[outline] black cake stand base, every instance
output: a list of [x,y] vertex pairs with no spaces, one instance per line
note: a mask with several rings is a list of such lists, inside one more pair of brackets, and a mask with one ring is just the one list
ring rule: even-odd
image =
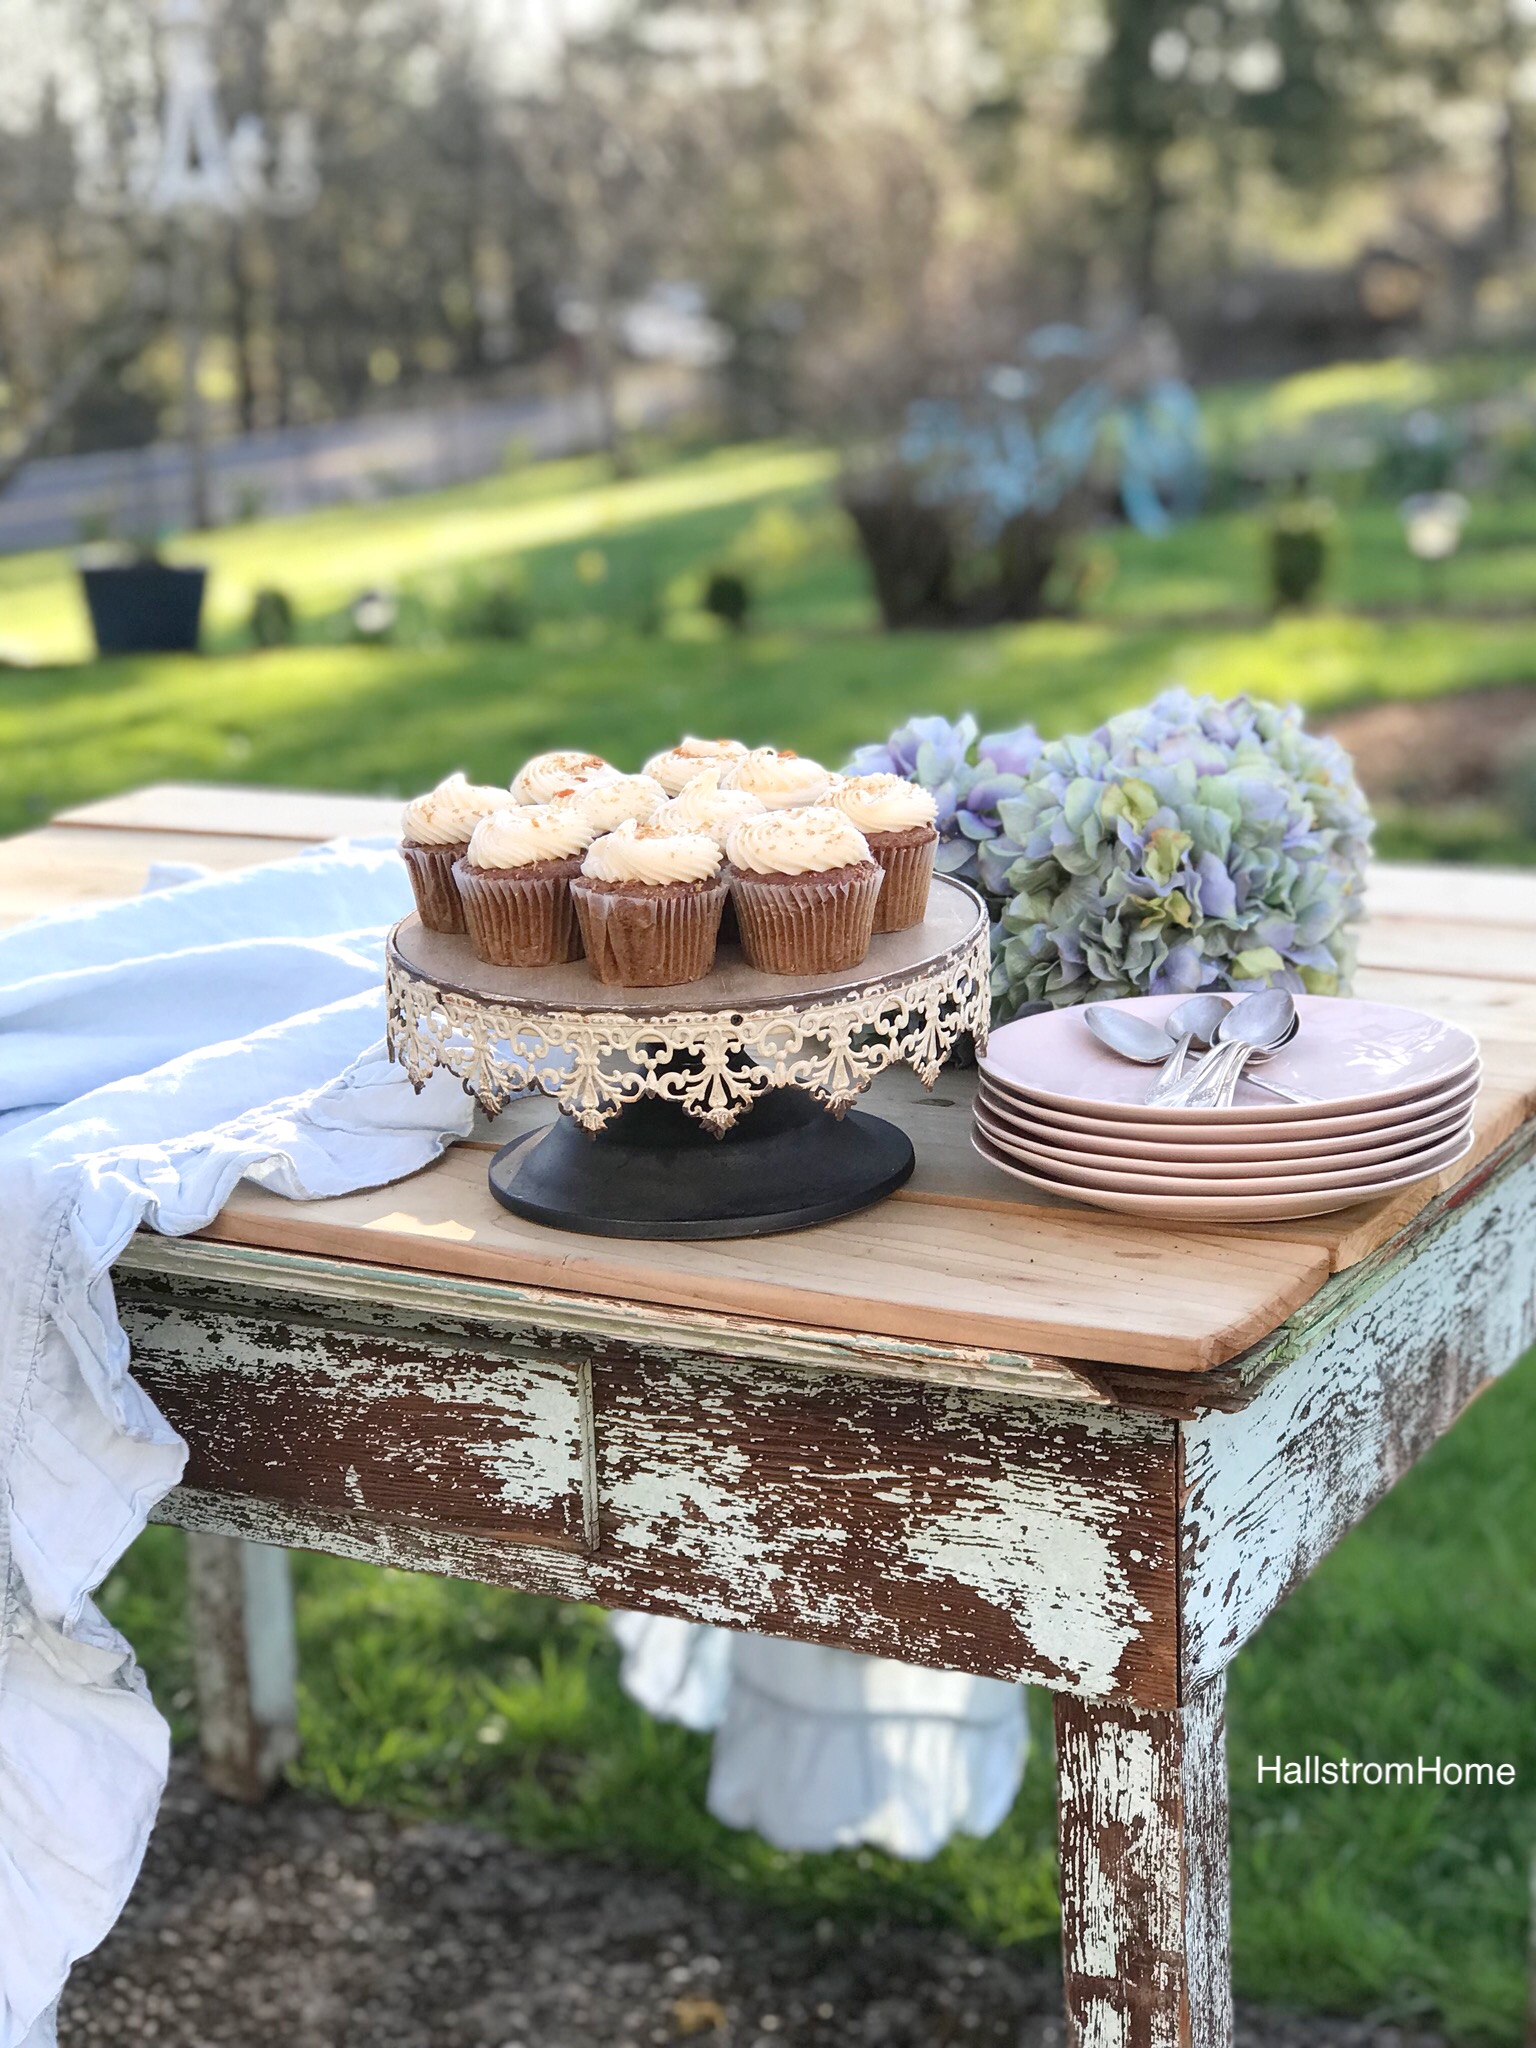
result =
[[864,1112],[848,1112],[840,1121],[803,1092],[779,1089],[764,1096],[722,1137],[713,1137],[679,1107],[647,1098],[627,1108],[601,1133],[589,1134],[564,1115],[500,1148],[489,1166],[489,1185],[496,1200],[515,1213],[545,1225],[597,1235],[649,1239],[711,1239],[777,1234],[821,1223],[874,1204],[907,1181],[915,1164],[912,1145],[900,1128]]

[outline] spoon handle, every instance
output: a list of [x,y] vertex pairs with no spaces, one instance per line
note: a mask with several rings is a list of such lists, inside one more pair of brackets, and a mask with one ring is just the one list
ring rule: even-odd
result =
[[1148,1104],[1157,1104],[1181,1081],[1187,1059],[1193,1043],[1193,1034],[1185,1033],[1175,1044],[1172,1052],[1162,1066],[1147,1098]]

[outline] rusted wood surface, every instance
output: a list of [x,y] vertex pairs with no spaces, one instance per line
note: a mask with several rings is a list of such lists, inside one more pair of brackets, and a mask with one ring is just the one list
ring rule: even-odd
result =
[[[190,1444],[187,1484],[204,1502],[198,1525],[327,1549],[356,1518],[364,1554],[377,1554],[382,1524],[430,1568],[583,1597],[1113,1697],[1171,1703],[1177,1696],[1175,1425],[1167,1419],[1080,1402],[666,1352],[648,1331],[554,1352],[478,1336],[472,1345],[434,1319],[374,1307],[343,1322],[292,1302],[279,1332],[271,1303],[230,1295],[213,1315],[150,1274],[119,1270],[119,1305],[142,1385]],[[580,1382],[590,1372],[592,1426],[587,1457],[579,1444]],[[209,1503],[232,1504],[224,1522]]]
[[1055,1705],[1062,1912],[1063,1977],[1070,2037],[1080,2048],[1226,2048],[1232,2037],[1229,1916],[1228,1807],[1222,1679],[1218,1676],[1180,1710],[1151,1714],[1059,1696]]
[[277,1783],[298,1750],[296,1686],[297,1655],[287,1551],[220,1533],[193,1533],[187,1544],[188,1606],[198,1705],[198,1734],[203,1770],[211,1786],[225,1796],[251,1804],[263,1798]]
[[1209,1413],[1182,1425],[1181,1644],[1186,1690],[1221,1668],[1279,1602],[1450,1426],[1473,1395],[1515,1363],[1536,1337],[1536,1134],[1527,1129],[1484,1174],[1442,1199],[1423,1227],[1333,1284],[1276,1339],[1245,1361],[1255,1391],[1239,1414]]

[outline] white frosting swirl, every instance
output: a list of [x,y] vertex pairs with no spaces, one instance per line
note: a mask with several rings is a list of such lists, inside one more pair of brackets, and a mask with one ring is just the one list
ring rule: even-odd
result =
[[583,852],[592,841],[594,831],[574,802],[565,802],[503,807],[478,823],[469,844],[468,861],[474,867],[493,870],[517,869],[544,862],[570,859]]
[[710,879],[719,871],[722,855],[715,841],[704,834],[681,832],[656,824],[639,824],[630,819],[594,842],[583,860],[582,874],[592,880],[611,883],[635,882],[653,885],[696,882]]
[[467,842],[479,821],[510,800],[506,788],[470,784],[462,772],[453,772],[434,789],[414,799],[405,808],[402,826],[403,839],[415,845],[452,845]]
[[667,798],[660,783],[647,774],[629,775],[615,774],[580,786],[569,800],[580,808],[596,835],[608,834],[626,820],[641,822],[651,817]]
[[900,832],[921,826],[933,826],[936,816],[936,802],[930,791],[894,773],[881,772],[838,778],[822,801],[826,805],[837,809],[865,834]]
[[692,778],[699,773],[701,765],[712,762],[723,764],[744,758],[748,750],[741,742],[730,739],[703,739],[687,736],[675,746],[653,757],[644,764],[644,773],[660,782],[669,798],[678,795]]
[[558,795],[594,781],[617,775],[618,771],[599,756],[573,751],[553,751],[533,757],[518,772],[511,783],[511,794],[516,802],[527,805],[547,803]]
[[795,754],[764,747],[752,751],[730,767],[722,777],[722,787],[747,791],[757,796],[769,811],[813,805],[825,794],[832,778],[820,764]]
[[820,873],[872,862],[869,846],[857,828],[837,810],[820,805],[768,812],[742,820],[731,829],[726,846],[731,865],[747,873],[796,875]]
[[659,807],[651,821],[671,829],[706,833],[723,849],[731,826],[744,817],[762,813],[765,808],[760,798],[746,790],[720,789],[721,767],[717,764],[693,776],[680,793]]

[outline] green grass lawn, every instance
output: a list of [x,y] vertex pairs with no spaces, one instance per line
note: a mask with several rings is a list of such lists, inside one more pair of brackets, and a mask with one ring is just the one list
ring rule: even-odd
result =
[[[1529,1514],[1529,1474],[1536,1462],[1536,1355],[1475,1405],[1443,1443],[1281,1609],[1232,1668],[1230,1709],[1235,1965],[1240,1994],[1299,2007],[1354,2011],[1443,2026],[1454,2041],[1515,2043],[1523,2014],[1527,1860],[1536,1837],[1536,1721],[1531,1711],[1536,1615],[1536,1520]],[[527,1843],[678,1870],[800,1916],[908,1916],[999,1944],[1052,1938],[1057,1921],[1048,1700],[1031,1695],[1036,1750],[1020,1801],[994,1838],[956,1843],[929,1865],[902,1865],[874,1852],[789,1856],[714,1824],[703,1811],[707,1741],[653,1722],[623,1698],[603,1621],[592,1610],[311,1556],[298,1559],[304,1752],[295,1781],[336,1801],[472,1819]],[[190,1731],[190,1659],[182,1620],[180,1535],[156,1528],[144,1536],[106,1587],[106,1607],[135,1642],[183,1740]],[[1513,1790],[1275,1788],[1256,1784],[1256,1758],[1278,1752],[1382,1759],[1428,1755],[1516,1764]]]
[[[1474,616],[1355,616],[1343,608],[1274,622],[1260,615],[1260,525],[1247,514],[1198,520],[1161,544],[1117,532],[1096,543],[1115,564],[1088,617],[972,633],[879,635],[859,563],[829,491],[830,458],[794,447],[720,451],[617,485],[590,463],[554,464],[436,495],[227,530],[180,546],[212,563],[210,654],[0,670],[0,832],[38,822],[62,805],[160,777],[211,778],[408,793],[455,766],[504,780],[527,752],[560,742],[594,747],[630,764],[688,728],[791,743],[834,759],[912,711],[973,709],[991,726],[1033,717],[1049,733],[1082,727],[1176,679],[1222,692],[1249,689],[1326,708],[1354,701],[1536,679],[1536,620],[1476,614],[1536,588],[1536,496],[1480,513],[1467,553],[1448,572],[1444,601]],[[78,655],[84,629],[72,576],[62,554],[0,559],[0,645]],[[1415,581],[1383,508],[1363,508],[1345,521],[1337,599],[1382,610],[1412,601]],[[462,640],[441,630],[461,590],[516,570],[534,625],[523,640]],[[743,567],[758,597],[753,631],[733,638],[697,609],[705,573],[721,563]],[[299,643],[275,652],[253,651],[242,623],[261,584],[285,588],[299,612]],[[389,646],[351,644],[344,606],[362,588],[384,583],[401,592],[400,633]]]
[[[629,765],[688,729],[791,744],[834,761],[913,711],[974,709],[987,727],[1033,718],[1048,733],[1083,727],[1171,681],[1299,699],[1316,708],[1536,678],[1536,621],[1514,613],[1536,585],[1536,496],[1481,505],[1433,615],[1391,616],[1422,597],[1387,506],[1345,512],[1331,610],[1277,622],[1260,615],[1262,523],[1240,513],[1196,521],[1162,544],[1116,532],[1087,617],[976,633],[882,637],[819,450],[717,450],[615,485],[592,462],[549,465],[446,493],[228,530],[178,547],[213,564],[207,656],[91,664],[68,561],[58,554],[0,560],[0,650],[26,648],[58,666],[0,671],[0,832],[40,822],[60,805],[158,778],[199,778],[409,793],[456,766],[502,781],[530,751],[560,743],[594,747]],[[1524,1863],[1536,1834],[1536,1725],[1529,1710],[1536,1631],[1536,1532],[1525,1495],[1536,1449],[1536,1359],[1486,1400],[1277,1617],[1235,1668],[1232,1707],[1237,1975],[1251,1996],[1443,2022],[1457,2039],[1514,2042],[1523,1998]],[[1048,1937],[1056,1921],[1044,1706],[1038,1762],[1004,1831],[915,1869],[869,1854],[795,1859],[715,1827],[702,1812],[706,1745],[629,1708],[597,1616],[507,1594],[310,1558],[300,1561],[306,1745],[298,1780],[338,1799],[473,1816],[525,1840],[676,1866],[796,1912],[911,1913],[999,1942]],[[1509,1759],[1521,1770],[1514,1792],[1280,1791],[1253,1783],[1258,1749]],[[179,1539],[150,1531],[106,1592],[185,1734],[191,1693],[179,1608]],[[507,578],[514,565],[533,628],[522,640],[463,640],[442,629],[465,585]],[[753,630],[733,638],[698,611],[704,575],[724,564],[748,573],[757,599]],[[259,654],[243,631],[253,591],[269,583],[287,590],[299,614],[299,644]],[[351,645],[344,608],[370,584],[401,593],[400,633],[391,646]],[[1396,846],[1435,852],[1423,822]],[[1308,402],[1348,403],[1335,383]],[[1475,830],[1457,852],[1488,851]]]

